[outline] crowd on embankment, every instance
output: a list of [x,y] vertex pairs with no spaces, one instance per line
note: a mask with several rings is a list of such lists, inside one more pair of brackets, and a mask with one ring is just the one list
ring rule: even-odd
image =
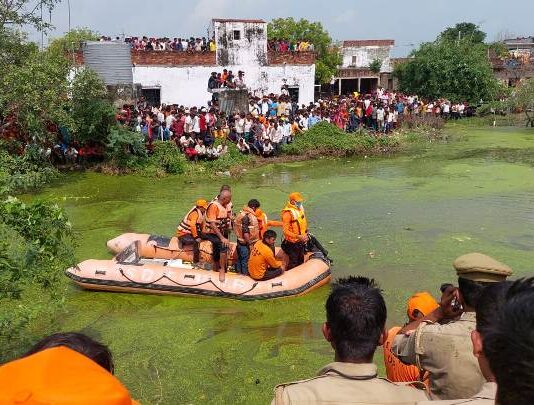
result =
[[[315,403],[406,404],[493,404],[506,405],[529,404],[534,403],[534,387],[532,383],[534,372],[534,279],[506,280],[513,272],[509,267],[486,255],[472,253],[456,258],[454,265],[458,278],[458,285],[446,284],[441,287],[442,296],[438,302],[427,292],[416,293],[408,300],[406,325],[386,330],[387,311],[382,291],[374,280],[364,277],[351,277],[339,280],[333,285],[325,305],[325,320],[322,329],[325,340],[334,350],[334,361],[321,369],[317,376],[306,380],[278,385],[273,392],[273,404]],[[0,367],[0,402],[8,404],[21,403],[48,403],[63,404],[108,403],[136,404],[128,390],[113,374],[115,370],[112,354],[107,346],[79,333],[59,333],[44,338],[21,357]],[[388,379],[379,378],[373,358],[379,346],[384,346],[384,358]]]

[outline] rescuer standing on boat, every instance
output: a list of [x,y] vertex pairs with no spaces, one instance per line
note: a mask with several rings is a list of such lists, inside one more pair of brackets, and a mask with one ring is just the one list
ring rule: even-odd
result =
[[288,255],[289,259],[287,270],[291,269],[298,266],[304,262],[304,255],[309,238],[307,221],[303,206],[304,199],[299,192],[294,192],[289,195],[289,200],[281,214],[283,226],[283,231],[284,239],[281,246],[283,251]]

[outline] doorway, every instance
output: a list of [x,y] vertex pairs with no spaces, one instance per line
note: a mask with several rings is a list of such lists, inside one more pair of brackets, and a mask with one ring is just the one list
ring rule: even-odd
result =
[[161,88],[157,87],[159,88],[142,88],[141,93],[148,105],[152,107],[159,107],[161,104]]

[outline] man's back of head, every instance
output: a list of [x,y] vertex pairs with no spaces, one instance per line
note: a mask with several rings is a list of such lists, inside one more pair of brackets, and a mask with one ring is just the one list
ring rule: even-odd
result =
[[529,279],[516,281],[510,288],[506,295],[506,301],[503,307],[498,320],[493,326],[488,329],[484,338],[484,353],[495,376],[498,387],[496,402],[502,405],[534,404],[534,277]]
[[325,336],[332,345],[336,353],[336,361],[344,362],[363,363],[371,362],[377,346],[383,343],[387,313],[386,306],[380,289],[373,279],[369,279],[365,277],[350,277],[345,279],[341,279],[334,285],[331,293],[326,302],[326,311],[327,319],[324,329]]

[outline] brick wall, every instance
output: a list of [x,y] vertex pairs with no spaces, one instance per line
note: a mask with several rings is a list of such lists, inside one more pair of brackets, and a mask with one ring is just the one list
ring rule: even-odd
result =
[[315,63],[316,55],[314,52],[279,53],[275,51],[269,50],[268,53],[268,65],[280,65],[284,64],[284,62],[288,65],[311,65]]
[[138,65],[163,66],[215,66],[216,64],[215,52],[205,52],[191,53],[167,51],[132,51],[132,60],[133,64]]
[[[191,53],[167,51],[131,51],[132,63],[137,66],[216,66],[216,56],[214,52],[198,53]],[[311,65],[315,63],[316,55],[312,52],[280,53],[273,51],[268,51],[268,65],[282,65],[285,63],[288,65]],[[83,53],[76,53],[76,64],[83,64]]]

